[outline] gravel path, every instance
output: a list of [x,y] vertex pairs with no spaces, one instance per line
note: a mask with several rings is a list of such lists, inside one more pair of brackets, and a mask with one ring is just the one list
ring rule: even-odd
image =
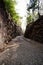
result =
[[38,43],[29,39],[27,39],[22,36],[19,36],[14,39],[9,43],[11,45],[5,49],[1,54],[0,52],[0,65],[43,65],[43,44]]

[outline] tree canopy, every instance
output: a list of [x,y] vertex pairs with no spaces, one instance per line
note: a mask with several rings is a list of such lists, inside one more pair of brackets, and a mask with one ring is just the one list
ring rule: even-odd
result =
[[[29,13],[27,17],[27,22],[34,21],[35,18],[39,18],[37,17],[41,14],[39,12],[40,6],[39,5],[40,1],[38,0],[30,0],[30,3],[27,9],[27,10]],[[33,11],[32,12],[32,13],[29,12]],[[35,11],[36,9],[37,11]],[[37,14],[35,13],[37,12]]]

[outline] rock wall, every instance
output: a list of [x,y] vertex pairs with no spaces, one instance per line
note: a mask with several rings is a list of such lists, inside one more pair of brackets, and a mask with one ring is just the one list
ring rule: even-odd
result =
[[24,36],[27,38],[29,38],[39,42],[43,43],[43,16],[40,16],[40,18],[34,22],[27,25],[26,30]]
[[14,23],[11,17],[9,19],[9,13],[7,12],[6,11],[4,7],[5,7],[3,1],[3,0],[0,2],[0,42],[4,42],[7,43],[17,36],[22,35],[22,29]]

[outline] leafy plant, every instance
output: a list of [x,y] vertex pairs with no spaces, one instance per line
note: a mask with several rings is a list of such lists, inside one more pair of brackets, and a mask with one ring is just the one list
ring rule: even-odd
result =
[[30,14],[27,18],[27,23],[29,24],[32,20],[32,16]]

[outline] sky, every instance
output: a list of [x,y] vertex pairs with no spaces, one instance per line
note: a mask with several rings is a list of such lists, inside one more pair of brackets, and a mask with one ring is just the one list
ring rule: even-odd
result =
[[22,22],[21,27],[24,32],[26,28],[26,22],[27,12],[26,8],[27,10],[27,5],[29,2],[29,0],[16,0],[17,3],[16,8],[16,12],[18,12],[20,14],[18,15],[22,17],[21,22]]

